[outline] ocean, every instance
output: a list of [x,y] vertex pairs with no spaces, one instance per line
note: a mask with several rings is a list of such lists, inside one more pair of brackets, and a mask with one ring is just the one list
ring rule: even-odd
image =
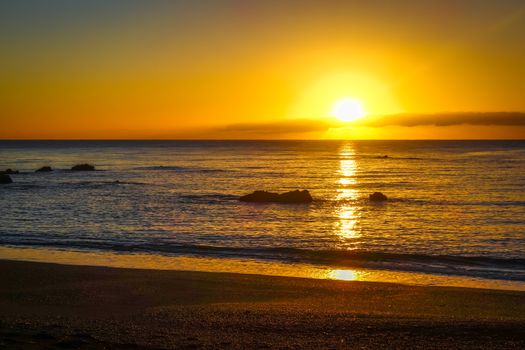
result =
[[[17,169],[21,174],[10,175],[15,183],[0,186],[0,258],[34,255],[38,252],[55,252],[55,256],[67,253],[87,254],[83,262],[89,265],[94,256],[109,256],[111,261],[137,256],[150,262],[177,262],[168,266],[188,269],[310,276],[303,271],[330,271],[323,276],[330,278],[372,280],[377,275],[388,281],[407,275],[400,281],[427,284],[452,284],[443,281],[475,282],[479,285],[504,286],[511,289],[525,289],[525,141],[0,141],[0,170]],[[256,190],[282,192],[307,188],[315,200],[310,204],[258,204],[239,202],[238,197]],[[79,163],[94,164],[97,172],[74,172],[67,170]],[[369,202],[368,195],[379,190],[390,198],[384,203]],[[34,170],[46,165],[53,166],[54,172],[42,173]]]

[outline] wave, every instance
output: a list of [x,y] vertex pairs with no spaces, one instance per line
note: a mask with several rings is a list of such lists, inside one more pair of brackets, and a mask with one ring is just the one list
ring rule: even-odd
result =
[[395,160],[432,160],[429,158],[425,158],[410,156],[399,156],[379,155],[362,155],[360,156],[355,156],[356,159],[374,159]]
[[336,161],[344,159],[345,160],[352,159],[356,160],[363,159],[374,159],[397,160],[438,160],[434,158],[419,157],[413,156],[393,156],[386,154],[350,154],[346,156],[337,155],[333,156],[322,156],[317,158],[317,160],[332,160]]
[[210,203],[208,204],[219,202],[227,201],[238,200],[239,196],[234,195],[220,194],[201,194],[199,195],[179,195],[178,197],[184,201],[204,203]]
[[71,189],[75,190],[80,189],[97,189],[112,188],[120,186],[159,186],[157,185],[143,182],[127,181],[116,180],[114,181],[89,181],[67,182],[58,182],[49,184],[45,184],[30,182],[21,182],[10,184],[10,186],[6,186],[5,189],[16,191],[23,191],[43,189]]
[[525,155],[525,151],[522,149],[501,149],[497,150],[477,151],[473,151],[462,153],[462,155],[463,155],[471,157],[489,157],[507,155],[507,154],[512,155],[516,155],[521,156]]
[[504,207],[510,207],[514,206],[519,207],[525,206],[525,201],[516,200],[496,201],[477,201],[459,200],[437,199],[426,199],[410,198],[394,197],[390,196],[388,192],[383,192],[388,196],[388,200],[384,202],[372,202],[368,199],[368,195],[362,195],[361,197],[353,199],[328,199],[314,198],[314,203],[324,203],[332,205],[347,204],[363,205],[366,204],[374,205],[401,204],[428,205],[451,206],[471,206]]
[[413,204],[430,205],[463,206],[477,206],[475,207],[483,206],[489,207],[491,206],[496,207],[500,207],[519,206],[517,207],[525,206],[525,201],[468,201],[439,199],[433,200],[419,199],[397,198],[389,198],[388,202]]
[[154,186],[151,184],[143,182],[129,181],[116,180],[114,181],[89,181],[67,182],[60,182],[55,185],[62,188],[64,187],[81,188],[91,188],[95,189],[99,188],[114,187],[130,185],[135,186]]
[[139,170],[160,171],[164,171],[185,172],[223,172],[227,170],[221,169],[204,168],[194,167],[172,166],[146,166],[144,167],[136,167],[131,169],[134,170]]
[[236,247],[181,244],[174,244],[169,242],[155,243],[133,243],[129,241],[122,242],[74,240],[65,241],[61,239],[53,240],[27,239],[21,240],[17,237],[4,235],[0,241],[0,245],[42,247],[50,247],[64,249],[83,249],[127,253],[140,253],[183,256],[248,259],[263,261],[277,261],[283,263],[296,263],[318,265],[336,268],[363,268],[461,276],[516,281],[525,281],[525,258],[505,258],[482,256],[460,256],[440,255],[406,254],[378,251],[317,250],[280,247]]

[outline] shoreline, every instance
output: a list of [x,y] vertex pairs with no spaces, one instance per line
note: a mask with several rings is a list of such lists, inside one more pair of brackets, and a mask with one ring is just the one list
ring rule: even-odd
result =
[[0,246],[0,259],[87,266],[99,266],[140,269],[213,272],[219,272],[273,276],[352,281],[389,282],[400,284],[420,286],[434,286],[457,287],[504,290],[525,291],[525,282],[508,280],[499,280],[456,275],[446,275],[408,271],[341,266],[315,265],[303,263],[288,264],[275,261],[263,261],[247,259],[165,255],[142,253],[123,253],[74,249],[63,249],[5,246]]
[[523,348],[525,344],[525,292],[448,287],[413,286],[391,283],[328,280],[229,273],[133,269],[0,260],[0,268],[4,283],[0,284],[0,342],[16,348],[36,349],[43,345],[54,347],[69,344],[71,348],[101,349],[105,347],[146,349],[157,348],[328,348],[395,347],[426,348],[452,347],[459,348]]

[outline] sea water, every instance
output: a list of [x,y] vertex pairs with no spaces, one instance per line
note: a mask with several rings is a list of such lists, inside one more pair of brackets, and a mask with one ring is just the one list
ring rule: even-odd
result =
[[[26,248],[87,253],[86,264],[90,263],[89,254],[110,254],[114,256],[141,256],[153,261],[195,261],[184,268],[198,267],[215,271],[234,262],[239,265],[236,271],[295,275],[286,271],[303,266],[341,271],[374,271],[408,273],[426,277],[427,285],[440,276],[501,282],[519,289],[525,287],[525,141],[0,141],[0,171],[10,168],[21,172],[11,176],[14,183],[0,186],[0,256],[12,258],[5,249]],[[282,192],[307,188],[315,200],[309,204],[243,203],[237,197],[257,190]],[[79,163],[91,163],[98,169],[93,172],[73,172],[68,169]],[[378,190],[390,198],[382,204],[369,201],[367,197]],[[54,168],[53,173],[34,172],[46,164]]]

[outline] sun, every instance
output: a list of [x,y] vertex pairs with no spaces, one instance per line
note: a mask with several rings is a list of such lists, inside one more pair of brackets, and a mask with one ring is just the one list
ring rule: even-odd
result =
[[342,98],[336,102],[333,106],[332,111],[330,115],[344,122],[351,122],[361,118],[365,116],[366,114],[362,104],[359,100],[352,98]]

